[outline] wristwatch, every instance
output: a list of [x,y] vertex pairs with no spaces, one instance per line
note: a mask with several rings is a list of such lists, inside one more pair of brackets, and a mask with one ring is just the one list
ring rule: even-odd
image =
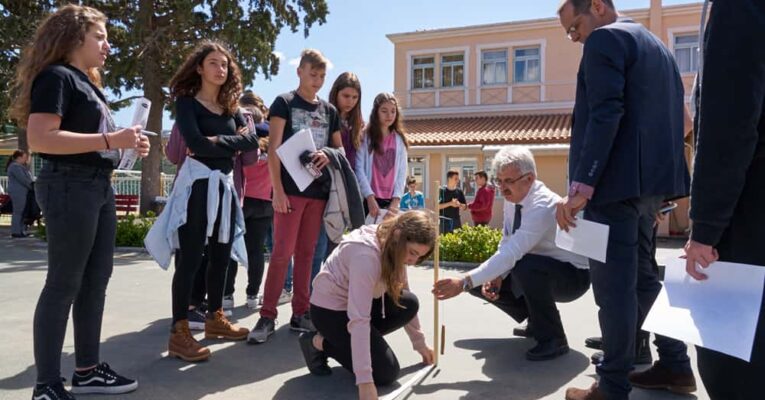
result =
[[469,275],[465,275],[462,280],[463,284],[463,289],[462,287],[463,292],[466,292],[470,290],[473,286],[472,280]]

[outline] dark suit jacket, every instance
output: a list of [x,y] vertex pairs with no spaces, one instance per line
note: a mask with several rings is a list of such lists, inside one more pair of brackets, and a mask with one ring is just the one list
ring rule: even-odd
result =
[[674,58],[661,41],[641,25],[627,18],[620,18],[617,22],[594,30],[585,43],[577,79],[576,101],[574,111],[569,164],[569,179],[595,187],[591,204],[602,204],[646,196],[682,197],[689,193],[689,176],[683,153],[684,89]]

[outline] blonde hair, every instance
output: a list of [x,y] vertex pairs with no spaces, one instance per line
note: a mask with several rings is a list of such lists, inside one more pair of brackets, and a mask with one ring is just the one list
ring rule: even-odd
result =
[[[32,85],[37,75],[50,65],[58,63],[66,63],[70,61],[68,58],[72,52],[81,46],[89,29],[96,24],[106,24],[107,18],[103,13],[96,9],[91,7],[70,4],[60,8],[54,13],[47,16],[38,27],[30,43],[23,51],[17,69],[12,91],[15,96],[10,112],[11,116],[22,127],[26,126],[30,110]],[[87,73],[88,77],[92,83],[99,87],[101,86],[101,77],[97,68],[90,68]]]
[[407,243],[415,243],[428,246],[430,250],[417,261],[421,262],[429,257],[434,248],[436,240],[436,229],[435,218],[432,212],[423,210],[409,211],[387,220],[378,226],[377,237],[381,245],[381,277],[386,286],[386,291],[396,305],[400,307],[399,299],[405,283],[403,278],[405,267],[404,263],[407,253]]
[[302,51],[300,60],[299,67],[303,68],[306,64],[310,66],[311,69],[315,69],[326,70],[328,65],[329,61],[319,50],[313,49],[306,49]]

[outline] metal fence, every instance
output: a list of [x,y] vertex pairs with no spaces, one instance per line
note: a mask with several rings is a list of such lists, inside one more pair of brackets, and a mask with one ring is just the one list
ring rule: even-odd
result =
[[[140,172],[126,171],[116,171],[112,181],[112,185],[116,194],[128,194],[140,196],[140,192],[141,176]],[[175,176],[170,174],[161,174],[161,189],[160,196],[169,196]],[[0,186],[7,192],[8,176],[0,176]]]

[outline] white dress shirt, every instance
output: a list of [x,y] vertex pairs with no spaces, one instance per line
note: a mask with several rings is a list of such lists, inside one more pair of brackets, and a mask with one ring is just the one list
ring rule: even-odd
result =
[[556,206],[561,198],[545,186],[543,182],[536,180],[525,198],[520,203],[521,207],[521,224],[514,234],[512,230],[515,217],[515,204],[505,200],[503,210],[503,236],[498,246],[498,251],[478,267],[468,273],[475,287],[501,276],[506,277],[518,261],[526,254],[532,254],[549,257],[564,262],[568,262],[581,269],[589,269],[588,259],[584,257],[559,248],[555,245],[556,227],[557,223],[555,218]]

